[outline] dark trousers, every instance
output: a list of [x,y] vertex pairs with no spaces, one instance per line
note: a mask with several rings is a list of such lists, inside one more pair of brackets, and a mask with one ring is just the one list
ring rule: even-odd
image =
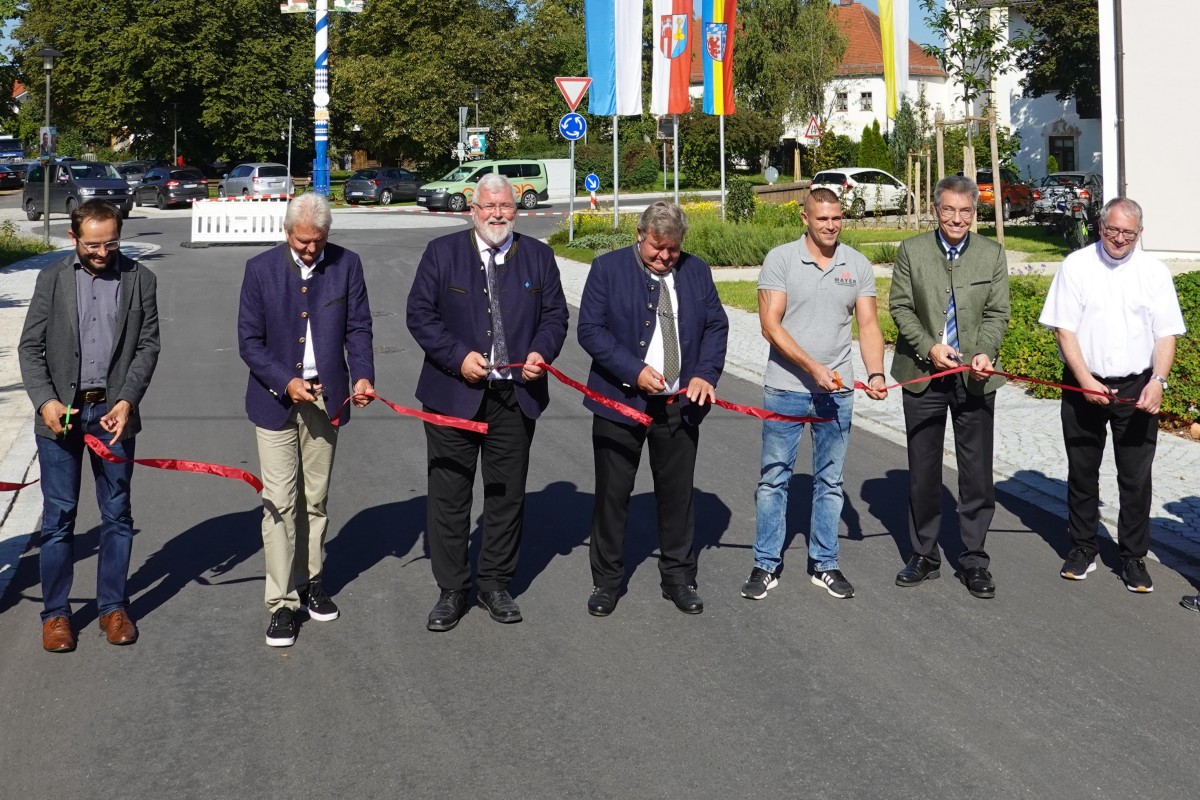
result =
[[[1111,425],[1119,494],[1118,541],[1121,558],[1144,558],[1150,545],[1149,516],[1151,507],[1152,465],[1155,454],[1158,428],[1157,417],[1136,409],[1132,403],[1092,404],[1079,392],[1063,391],[1061,416],[1068,466],[1068,530],[1074,546],[1082,547],[1094,555],[1097,551],[1097,533],[1099,522],[1099,473],[1108,430]],[[1116,391],[1118,397],[1136,400],[1149,379],[1150,371],[1120,378],[1098,378]],[[1063,385],[1080,386],[1070,369],[1064,369]]]
[[487,435],[426,423],[428,478],[427,538],[435,581],[442,590],[469,590],[471,579],[468,551],[471,528],[470,516],[477,461],[482,463],[484,491],[482,540],[477,573],[479,591],[496,591],[506,589],[517,567],[522,528],[529,453],[536,423],[522,413],[510,381],[496,381],[484,390],[484,399],[474,420],[488,422]]
[[63,437],[55,439],[35,436],[40,467],[43,504],[39,565],[44,604],[41,616],[43,621],[58,616],[71,616],[69,596],[73,582],[74,534],[85,453],[90,463],[101,520],[97,557],[97,605],[99,616],[128,606],[126,588],[134,532],[131,514],[130,487],[134,464],[130,463],[109,463],[85,448],[83,432],[97,436],[119,458],[134,459],[136,442],[132,438],[112,443],[110,434],[101,427],[100,420],[108,411],[107,403],[85,403],[76,407],[71,430]]
[[984,548],[987,533],[995,512],[995,497],[993,477],[994,423],[995,392],[976,395],[967,392],[959,374],[933,380],[922,393],[903,392],[903,405],[906,423],[909,485],[910,540],[913,552],[940,564],[937,542],[941,523],[942,468],[947,412],[953,422],[958,476],[958,511],[960,532],[964,549],[959,559],[959,568],[989,567],[990,559]]
[[696,559],[693,550],[693,486],[699,428],[682,423],[679,404],[653,398],[645,411],[653,420],[650,426],[620,424],[598,416],[593,421],[593,442],[596,482],[590,542],[590,558],[594,586],[618,589],[624,579],[623,549],[629,502],[632,493],[644,443],[649,441],[649,458],[656,499],[660,549],[659,567],[662,585],[696,585]]

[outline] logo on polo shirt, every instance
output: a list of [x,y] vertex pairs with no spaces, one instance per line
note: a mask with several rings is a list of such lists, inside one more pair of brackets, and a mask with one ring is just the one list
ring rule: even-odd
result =
[[848,272],[844,272],[834,278],[835,284],[841,286],[857,286],[857,280]]

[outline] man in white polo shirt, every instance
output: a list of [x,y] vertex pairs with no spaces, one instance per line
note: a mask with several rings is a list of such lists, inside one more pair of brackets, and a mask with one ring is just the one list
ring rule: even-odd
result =
[[1053,279],[1039,322],[1053,328],[1064,364],[1063,383],[1089,392],[1063,391],[1061,414],[1068,464],[1068,531],[1073,543],[1059,575],[1068,580],[1082,580],[1095,569],[1099,515],[1099,472],[1109,427],[1112,431],[1119,490],[1118,544],[1122,561],[1122,578],[1128,591],[1146,594],[1154,589],[1144,562],[1150,543],[1151,468],[1156,448],[1158,415],[1175,354],[1175,337],[1186,331],[1170,271],[1163,263],[1135,247],[1144,222],[1141,206],[1127,198],[1114,198],[1100,212],[1100,243],[1069,255]]

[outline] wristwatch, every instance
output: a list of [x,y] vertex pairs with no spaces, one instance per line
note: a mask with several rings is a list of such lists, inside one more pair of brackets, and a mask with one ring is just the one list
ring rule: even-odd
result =
[[1165,377],[1155,374],[1151,375],[1151,379],[1160,382],[1164,391],[1166,391],[1169,387],[1168,381]]

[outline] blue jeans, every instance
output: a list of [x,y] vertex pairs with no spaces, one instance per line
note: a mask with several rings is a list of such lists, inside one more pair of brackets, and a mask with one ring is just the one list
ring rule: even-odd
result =
[[[764,387],[764,409],[789,416],[829,417],[835,421],[812,424],[813,454],[813,495],[810,534],[808,540],[809,555],[817,571],[838,569],[838,530],[844,501],[843,470],[851,426],[854,398],[852,392],[829,394],[786,391]],[[806,423],[763,421],[760,480],[756,492],[756,534],[754,553],[756,566],[773,573],[780,568],[786,531],[788,489],[799,444]]]
[[[101,428],[99,421],[108,411],[107,403],[85,403],[73,419],[73,427],[66,436],[55,439],[36,436],[43,497],[43,511],[39,564],[44,603],[41,620],[70,615],[69,596],[73,580],[73,542],[85,446],[82,433],[86,431],[104,442],[115,456],[128,459],[135,457],[133,439],[110,443],[111,434]],[[89,451],[101,521],[97,560],[97,601],[99,616],[127,606],[126,588],[133,534],[130,499],[130,485],[133,463],[114,464],[105,461]]]

